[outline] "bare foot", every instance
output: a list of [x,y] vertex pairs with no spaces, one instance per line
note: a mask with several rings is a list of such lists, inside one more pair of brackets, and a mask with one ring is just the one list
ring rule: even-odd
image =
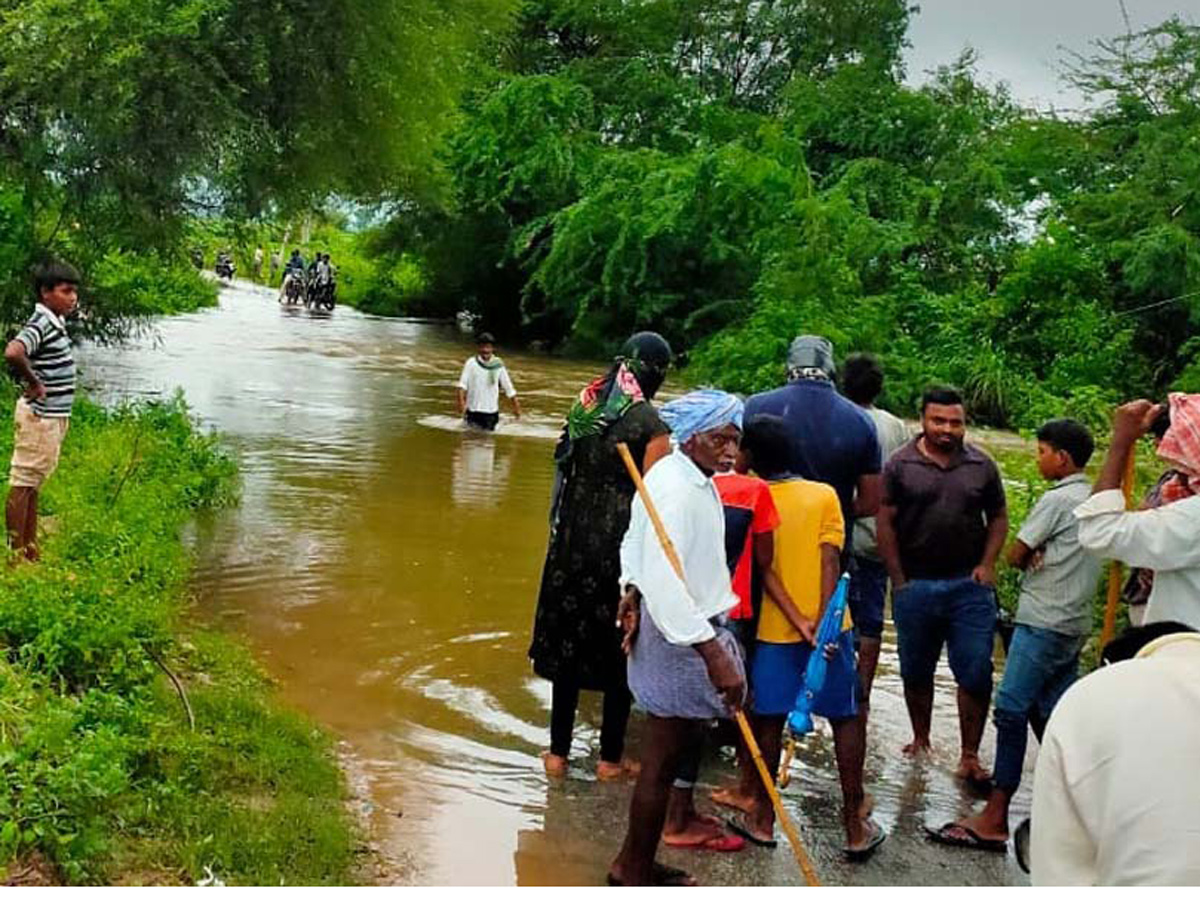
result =
[[713,791],[710,795],[710,799],[717,804],[745,812],[749,812],[755,807],[755,798],[740,793],[737,787],[729,787]]
[[869,793],[865,793],[859,808],[859,818],[864,821],[870,818],[875,808],[875,799],[873,795]]
[[956,777],[963,780],[973,787],[991,787],[992,776],[989,770],[982,766],[977,757],[973,755],[965,755],[960,758],[960,763],[955,773]]
[[545,772],[547,776],[554,778],[561,778],[566,776],[568,767],[568,762],[567,758],[546,751],[541,754]]
[[907,756],[914,757],[922,756],[932,753],[932,746],[928,740],[915,740],[905,745],[902,749],[903,754]]
[[638,761],[625,758],[619,764],[602,760],[598,762],[596,771],[597,779],[603,781],[611,781],[626,778],[636,778],[640,772],[640,765]]

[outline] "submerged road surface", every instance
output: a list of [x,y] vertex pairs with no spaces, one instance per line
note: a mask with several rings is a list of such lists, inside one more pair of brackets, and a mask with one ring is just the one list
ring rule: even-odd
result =
[[[453,414],[453,387],[472,346],[446,325],[367,317],[344,307],[325,317],[279,307],[272,292],[240,282],[222,291],[220,308],[159,321],[154,337],[120,350],[89,348],[82,356],[86,382],[105,398],[168,395],[180,387],[203,422],[220,430],[240,461],[244,481],[241,505],[197,524],[195,586],[206,614],[249,641],[288,699],[343,740],[382,863],[382,878],[425,884],[600,884],[624,832],[630,785],[595,781],[598,709],[595,696],[584,701],[570,779],[548,784],[538,756],[548,741],[549,686],[532,675],[526,653],[547,533],[553,442],[572,397],[600,367],[503,352],[528,414],[518,425],[506,414],[495,436],[462,433]],[[975,802],[952,778],[958,743],[953,684],[942,668],[934,727],[936,757],[917,764],[899,753],[909,736],[892,636],[887,636],[873,700],[866,783],[877,799],[876,817],[892,835],[870,862],[855,867],[842,862],[837,780],[828,728],[806,739],[784,794],[824,882],[834,884],[1025,884],[1013,857],[929,845],[921,827],[946,822]],[[706,884],[799,884],[799,873],[781,833],[779,849],[723,854],[666,850],[663,859],[691,870]],[[731,763],[714,754],[701,777],[710,786],[733,777]],[[1030,775],[1013,805],[1016,817],[1028,812]],[[995,734],[989,724],[983,756],[990,761]]]

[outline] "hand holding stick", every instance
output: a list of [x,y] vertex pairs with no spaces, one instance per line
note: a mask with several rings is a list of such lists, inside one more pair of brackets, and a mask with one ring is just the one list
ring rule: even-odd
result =
[[[737,708],[733,715],[770,799],[777,818],[788,839],[796,859],[809,886],[819,886],[819,880],[791,820],[783,806],[772,775],[768,770],[756,740],[743,711]],[[686,583],[684,569],[673,544],[652,502],[636,464],[626,444],[618,443],[617,448],[641,499],[667,559],[680,579]]]

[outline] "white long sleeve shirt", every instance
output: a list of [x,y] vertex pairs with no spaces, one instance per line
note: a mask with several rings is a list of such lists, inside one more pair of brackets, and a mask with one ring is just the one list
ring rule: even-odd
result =
[[1126,511],[1122,493],[1118,489],[1096,493],[1074,511],[1079,521],[1079,542],[1086,549],[1105,558],[1115,559],[1128,565],[1152,570],[1155,574],[1153,588],[1148,601],[1145,622],[1178,621],[1200,630],[1200,496],[1192,497],[1152,510]]
[[682,645],[698,644],[714,637],[715,632],[708,620],[733,608],[739,602],[733,592],[726,563],[724,507],[712,482],[679,448],[653,466],[645,479],[647,490],[682,563],[687,584],[678,578],[667,557],[639,495],[633,499],[630,525],[621,546],[622,587],[635,584],[643,596],[642,603],[665,638],[672,643]]
[[1134,659],[1097,670],[1072,686],[1056,706],[1045,733],[1035,773],[1031,819],[1031,872],[1033,885],[1200,885],[1200,781],[1195,764],[1200,755],[1200,634],[1176,634],[1152,642]]

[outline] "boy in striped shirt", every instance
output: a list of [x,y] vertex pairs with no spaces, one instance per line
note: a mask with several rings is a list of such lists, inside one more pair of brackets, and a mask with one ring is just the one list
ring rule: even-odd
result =
[[6,506],[6,522],[9,545],[31,562],[39,558],[36,545],[39,490],[57,466],[62,443],[68,428],[75,391],[75,362],[64,320],[77,306],[80,276],[74,268],[64,263],[52,262],[38,267],[35,273],[34,285],[38,300],[33,313],[16,337],[7,344],[4,355],[9,366],[26,385],[24,393],[14,406],[15,436],[10,472],[10,490]]

